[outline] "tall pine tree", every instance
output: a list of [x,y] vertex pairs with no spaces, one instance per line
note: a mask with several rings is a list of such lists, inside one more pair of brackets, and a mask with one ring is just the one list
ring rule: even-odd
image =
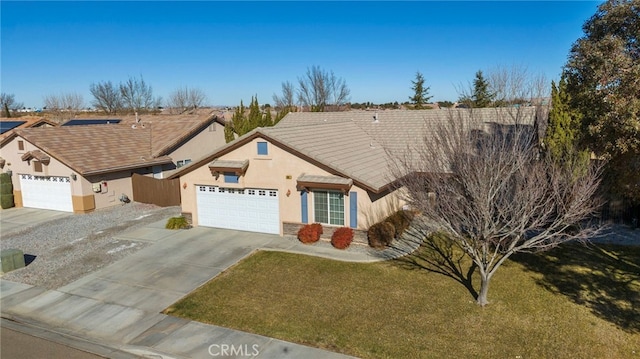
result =
[[433,97],[428,95],[430,87],[424,87],[424,83],[425,81],[423,75],[419,72],[417,72],[415,81],[412,81],[413,86],[411,87],[414,92],[414,96],[409,97],[410,101],[414,104],[413,108],[417,110],[419,109],[423,109],[425,104]]
[[489,88],[489,84],[484,77],[482,71],[478,70],[475,76],[473,89],[472,102],[472,107],[478,108],[491,107],[494,97]]
[[580,113],[571,107],[571,98],[567,90],[567,83],[563,76],[557,86],[553,81],[551,96],[552,106],[550,110],[548,124],[544,140],[547,155],[556,163],[574,166],[588,163],[589,155],[589,151],[579,151],[578,146],[581,117]]

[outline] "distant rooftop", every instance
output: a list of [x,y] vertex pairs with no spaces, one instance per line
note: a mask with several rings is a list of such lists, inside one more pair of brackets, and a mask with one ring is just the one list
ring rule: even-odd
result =
[[1,121],[0,124],[0,134],[3,134],[27,122],[28,121]]
[[110,124],[117,124],[121,122],[123,120],[119,119],[72,119],[62,124],[62,126],[66,126],[87,125]]

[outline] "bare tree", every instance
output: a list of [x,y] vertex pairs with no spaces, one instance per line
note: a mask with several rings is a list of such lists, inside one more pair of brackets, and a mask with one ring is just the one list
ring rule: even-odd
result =
[[114,85],[110,80],[106,82],[98,83],[92,83],[90,86],[90,91],[94,98],[92,105],[98,109],[99,109],[107,114],[115,114],[122,109],[123,105],[120,89]]
[[533,103],[534,104],[542,99],[550,96],[550,83],[542,73],[531,73],[525,66],[513,65],[509,67],[501,66],[497,66],[488,71],[488,80],[490,88],[495,97],[495,102],[497,106],[501,106],[517,104]]
[[84,106],[84,100],[81,94],[70,92],[71,93],[51,94],[44,97],[44,103],[47,111],[51,113],[54,119],[61,120],[64,118],[73,118],[80,112],[81,112]]
[[0,111],[2,111],[4,117],[11,117],[11,112],[19,110],[23,107],[23,103],[17,102],[15,100],[15,94],[1,93],[0,96],[0,104],[1,108]]
[[[426,237],[427,246],[456,248],[473,262],[464,283],[478,269],[481,282],[476,302],[482,306],[488,304],[487,298],[490,281],[507,258],[518,252],[547,250],[565,241],[587,239],[599,230],[588,221],[600,205],[594,198],[599,182],[599,168],[572,168],[568,165],[561,166],[536,156],[534,127],[524,123],[517,109],[495,108],[496,115],[490,131],[485,130],[486,124],[475,118],[477,110],[452,110],[447,121],[426,124],[429,130],[416,148],[393,154],[391,168],[399,186],[404,189],[405,199],[411,206],[422,214],[424,234],[428,231],[439,235]],[[436,251],[441,263],[455,264],[460,262],[451,257],[453,252],[447,249]],[[463,273],[458,267],[454,272]]]
[[167,106],[170,110],[171,113],[181,113],[192,110],[196,110],[203,105],[206,98],[204,91],[198,88],[183,87],[176,90],[171,93],[167,102]]
[[532,73],[525,66],[513,65],[509,67],[499,65],[486,71],[486,77],[481,70],[476,73],[476,79],[466,85],[455,86],[460,95],[460,99],[470,101],[478,99],[478,92],[487,94],[479,97],[487,98],[482,102],[488,105],[480,107],[502,107],[516,105],[529,104],[537,106],[541,106],[544,99],[550,97],[550,80],[549,82],[543,73]]
[[129,111],[137,112],[153,110],[157,108],[161,102],[161,98],[154,98],[152,87],[145,82],[142,76],[139,78],[131,77],[125,82],[119,85],[120,92],[124,104]]
[[302,77],[298,79],[299,88],[298,95],[299,100],[302,105],[308,107],[314,112],[323,112],[329,106],[334,106],[338,107],[345,104],[349,100],[350,91],[344,79],[336,77],[333,71],[329,72],[323,70],[318,66],[314,66],[308,68],[306,74]]
[[294,86],[291,82],[287,81],[282,83],[282,92],[280,96],[276,94],[273,95],[273,99],[276,107],[280,110],[285,109],[290,109],[295,107],[295,96],[296,90]]

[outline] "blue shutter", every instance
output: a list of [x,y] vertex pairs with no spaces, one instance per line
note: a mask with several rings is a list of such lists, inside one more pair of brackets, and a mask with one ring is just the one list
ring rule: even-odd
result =
[[357,192],[351,192],[349,193],[350,201],[350,227],[353,228],[357,228],[357,211],[358,213],[357,204]]
[[301,222],[306,224],[307,222],[308,224],[308,192],[303,190],[301,193]]

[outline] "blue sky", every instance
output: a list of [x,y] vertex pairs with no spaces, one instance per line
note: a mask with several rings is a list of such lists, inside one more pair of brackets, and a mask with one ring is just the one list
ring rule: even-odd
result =
[[596,10],[599,2],[584,1],[486,2],[210,2],[15,2],[2,0],[1,5],[1,92],[15,94],[17,100],[29,107],[41,107],[45,95],[73,92],[82,94],[87,104],[92,100],[88,89],[91,83],[111,80],[115,84],[141,74],[156,94],[166,98],[170,92],[181,86],[202,88],[212,105],[237,105],[242,98],[246,103],[256,94],[261,104],[273,102],[272,94],[279,93],[282,81],[297,81],[310,66],[317,65],[344,78],[351,91],[351,101],[381,103],[408,100],[416,71],[423,73],[433,99],[455,101],[458,97],[456,88],[472,80],[477,69],[488,70],[497,66],[525,66],[532,72],[542,72],[549,80],[558,78],[573,42],[582,36],[582,25]]

